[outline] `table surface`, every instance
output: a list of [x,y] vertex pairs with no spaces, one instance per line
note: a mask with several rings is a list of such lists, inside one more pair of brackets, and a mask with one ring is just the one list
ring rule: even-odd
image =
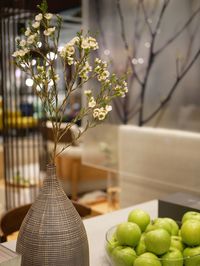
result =
[[[126,208],[116,211],[95,217],[83,220],[86,229],[89,243],[90,257],[90,266],[109,266],[105,254],[105,234],[108,229],[113,226],[121,222],[126,221],[129,212],[134,209],[137,208],[143,209],[149,213],[152,219],[156,218],[158,215],[158,201],[156,200],[151,201],[140,204]],[[6,245],[5,246],[15,251],[16,241],[10,241],[3,244]]]

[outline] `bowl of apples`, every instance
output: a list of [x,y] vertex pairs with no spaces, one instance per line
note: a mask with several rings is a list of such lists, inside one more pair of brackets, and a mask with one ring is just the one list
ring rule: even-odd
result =
[[123,222],[110,228],[106,233],[106,255],[108,260],[112,266],[190,266],[200,266],[200,213],[192,211],[187,212],[182,216],[182,221],[178,223],[173,219],[166,217],[152,220],[147,212],[139,209],[135,209],[129,213],[127,219]]

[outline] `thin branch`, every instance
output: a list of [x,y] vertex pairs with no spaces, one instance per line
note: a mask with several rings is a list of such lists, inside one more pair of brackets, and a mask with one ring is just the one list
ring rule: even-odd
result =
[[163,17],[165,13],[165,11],[168,6],[170,2],[170,0],[166,0],[163,5],[161,9],[160,15],[159,15],[155,30],[154,34],[157,34],[158,30],[159,30]]
[[180,59],[178,56],[176,59],[176,75],[178,78],[179,75],[179,70],[180,72],[179,68],[180,70],[179,64],[180,66]]
[[169,101],[171,98],[176,88],[181,81],[191,68],[200,55],[200,49],[199,49],[189,64],[182,73],[178,76],[177,76],[176,80],[173,85],[168,94],[165,98],[166,99],[162,100],[159,106],[145,119],[143,119],[142,124],[143,125],[150,121]]
[[156,51],[155,50],[155,55],[158,55],[160,53],[169,45],[175,40],[176,40],[179,35],[186,29],[197,15],[200,11],[200,6],[191,16],[187,21],[182,27],[183,28],[178,29],[180,30],[176,32],[163,46]]
[[139,106],[136,110],[134,110],[133,114],[129,113],[128,120],[129,120],[134,117],[135,117],[136,114],[137,116],[138,112],[139,114],[140,108]]
[[70,142],[66,145],[57,153],[56,153],[55,157],[59,156],[60,154],[70,146],[71,146],[73,142],[79,139],[87,130],[89,128],[94,127],[89,125],[91,124],[87,121],[87,123],[84,129],[80,130],[81,129],[78,129],[78,133],[76,137],[75,136],[73,133],[73,137],[71,142]]
[[121,101],[121,99],[114,99],[112,103],[112,104],[114,108],[115,114],[116,112],[118,119],[119,117],[119,120],[123,122],[123,116],[120,111]]
[[193,44],[195,43],[195,39],[196,37],[198,38],[199,22],[200,22],[199,19],[197,24],[196,22],[196,26],[193,31],[193,32],[188,31],[189,35],[190,35],[189,40],[189,44],[187,50],[185,54],[186,54],[184,60],[182,61],[184,61],[182,65],[180,67],[181,70],[183,71],[183,70],[188,63],[191,56],[191,55],[193,48]]
[[124,45],[125,49],[127,52],[129,62],[133,71],[133,73],[136,79],[141,86],[142,84],[142,82],[136,71],[136,70],[133,64],[132,63],[132,58],[130,56],[129,51],[129,47],[128,42],[126,38],[125,30],[124,17],[122,11],[120,0],[117,0],[117,8],[119,15],[121,27],[121,35]]
[[144,1],[142,0],[141,0],[140,4],[141,2],[142,9],[144,16],[146,24],[149,30],[151,36],[153,36],[153,30],[149,21],[149,20],[146,9],[144,5]]
[[[152,33],[151,45],[150,46],[149,56],[147,64],[146,72],[144,78],[144,80],[141,86],[140,101],[140,109],[139,113],[138,122],[139,126],[141,126],[143,122],[144,102],[147,85],[148,79],[153,65],[155,61],[155,57],[154,48],[156,38],[158,33],[158,29],[159,27],[166,10],[167,7],[170,1],[168,0],[163,3],[155,29]],[[145,8],[143,5],[143,10],[144,14],[146,14]],[[146,19],[146,23],[148,24],[149,23]],[[142,3],[143,4],[143,0]]]
[[[101,3],[102,5],[101,0],[96,0],[95,3],[95,15],[98,26],[98,28],[101,38],[102,48],[103,50],[107,49],[105,34],[105,32],[102,26],[101,19],[101,10],[102,10],[101,5]],[[111,52],[110,54],[106,56],[108,57],[110,62],[113,62],[113,58]],[[100,57],[100,53],[101,54],[99,50],[96,50],[96,52],[98,56],[99,57]]]

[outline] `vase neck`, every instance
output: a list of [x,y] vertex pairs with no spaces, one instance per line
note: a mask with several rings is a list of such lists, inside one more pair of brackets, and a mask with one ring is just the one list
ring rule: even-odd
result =
[[46,178],[44,179],[44,183],[51,183],[57,181],[56,168],[57,167],[53,164],[48,164],[46,170]]

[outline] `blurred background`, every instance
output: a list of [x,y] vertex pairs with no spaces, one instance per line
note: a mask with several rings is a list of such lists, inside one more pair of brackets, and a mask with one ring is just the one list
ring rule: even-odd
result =
[[[82,0],[54,1],[48,0],[49,12],[61,14],[63,21],[60,42],[60,48],[73,38],[79,30],[89,31],[97,38],[100,48],[94,56],[102,57],[111,64],[110,69],[120,75],[126,73],[129,91],[125,98],[116,100],[112,103],[113,109],[105,124],[90,131],[58,158],[57,165],[58,175],[68,196],[93,208],[94,213],[99,214],[115,209],[161,196],[176,191],[185,191],[198,194],[200,169],[198,159],[200,140],[199,134],[200,128],[200,78],[199,74],[200,64],[200,4],[198,0],[109,0]],[[0,5],[1,14],[0,55],[0,165],[0,212],[32,202],[37,195],[46,170],[47,155],[53,141],[51,127],[39,100],[32,92],[33,81],[14,65],[11,56],[16,47],[15,40],[22,35],[21,29],[26,27],[36,14],[39,1],[1,0]],[[90,82],[81,90],[73,94],[66,108],[63,125],[71,120],[85,103],[82,91],[87,88],[99,89],[97,84]],[[79,121],[61,142],[70,142],[78,127],[82,126],[85,121]],[[61,79],[60,90],[60,100],[64,93]],[[61,73],[61,67],[58,62],[57,71]],[[37,64],[33,59],[32,65]]]

